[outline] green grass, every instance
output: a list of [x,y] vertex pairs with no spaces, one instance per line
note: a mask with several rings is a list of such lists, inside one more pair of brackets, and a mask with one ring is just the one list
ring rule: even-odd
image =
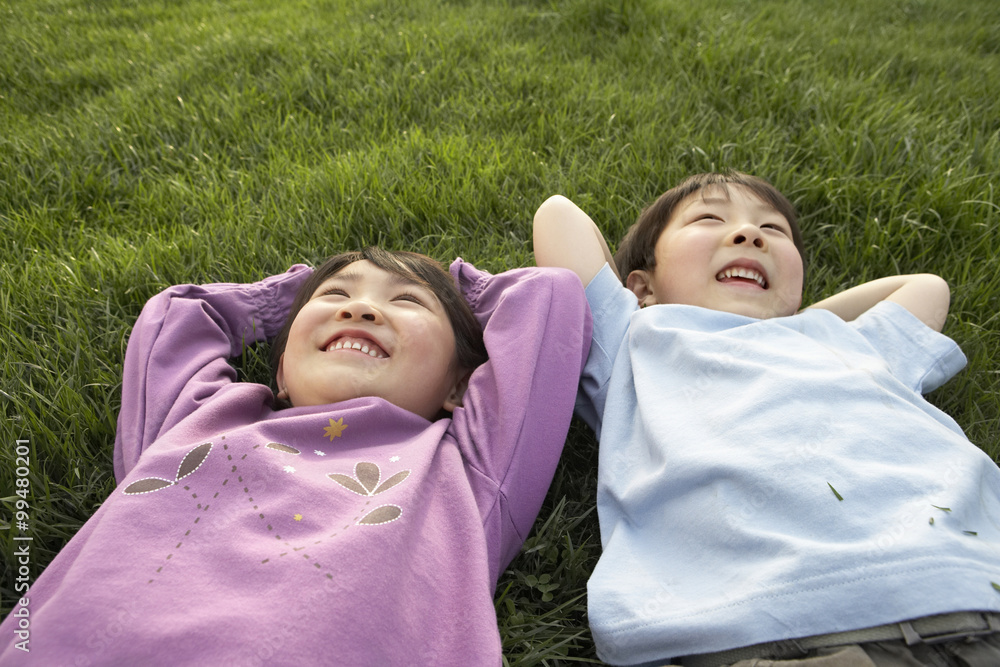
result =
[[[1000,6],[992,0],[791,0],[779,2],[640,0],[387,2],[298,0],[166,1],[0,0],[0,397],[3,407],[0,483],[7,522],[14,509],[15,439],[31,440],[32,580],[113,489],[111,461],[123,353],[132,323],[147,298],[168,285],[184,282],[249,281],[365,243],[419,250],[447,262],[457,254],[492,272],[529,264],[532,212],[551,193],[562,192],[584,207],[615,241],[649,200],[690,172],[733,167],[766,177],[789,195],[801,211],[810,264],[805,300],[812,301],[858,282],[890,273],[927,271],[944,275],[954,289],[947,331],[968,353],[969,368],[932,396],[994,460],[1000,455],[1000,315],[1000,200],[995,192],[1000,152]],[[594,507],[596,444],[586,428],[576,424],[537,529],[499,584],[497,606],[508,662],[519,665],[596,661],[586,621],[585,583],[600,550]],[[10,610],[14,580],[12,531],[1,530],[3,612]],[[237,363],[249,379],[261,378],[263,350]]]

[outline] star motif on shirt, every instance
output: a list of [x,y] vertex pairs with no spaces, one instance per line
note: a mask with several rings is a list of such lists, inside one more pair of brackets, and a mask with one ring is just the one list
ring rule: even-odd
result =
[[389,459],[391,463],[392,462],[397,462],[401,459],[400,458],[399,456],[393,456]]
[[329,438],[331,442],[333,439],[341,436],[344,429],[346,429],[347,425],[343,423],[343,418],[334,421],[331,417],[329,420],[329,426],[324,428],[324,436]]
[[301,521],[303,517],[301,514],[295,514],[292,518],[296,521]]
[[294,467],[290,465],[287,465],[283,467],[284,472],[289,473],[293,473],[296,471]]
[[326,453],[320,450],[314,450],[314,453],[319,456],[325,456],[326,454]]

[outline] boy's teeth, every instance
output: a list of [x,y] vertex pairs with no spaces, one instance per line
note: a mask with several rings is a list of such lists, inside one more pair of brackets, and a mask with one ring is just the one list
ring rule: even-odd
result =
[[735,277],[753,280],[759,284],[762,288],[766,288],[766,282],[763,276],[758,272],[754,270],[741,267],[732,267],[721,272],[717,275],[717,279],[730,278]]

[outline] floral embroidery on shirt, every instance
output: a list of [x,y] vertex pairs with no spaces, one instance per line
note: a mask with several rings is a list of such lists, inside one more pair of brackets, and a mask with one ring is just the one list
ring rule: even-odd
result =
[[[370,462],[360,462],[356,464],[354,477],[336,473],[329,473],[328,477],[350,491],[359,495],[367,497],[378,495],[403,482],[410,475],[410,470],[404,470],[396,473],[381,483],[381,470],[377,464]],[[388,504],[377,507],[366,514],[357,521],[357,525],[377,525],[397,520],[402,513],[402,508],[396,505]]]
[[[198,479],[195,485],[180,482],[200,469],[213,449],[213,443],[205,443],[189,450],[182,458],[173,479],[162,477],[146,477],[128,485],[123,492],[129,495],[147,494],[172,486],[183,487],[190,495],[193,513],[191,522],[179,527],[176,538],[146,583],[151,584],[160,579],[168,565],[192,548],[188,543],[197,539],[195,533],[204,533],[202,518],[209,518],[208,509],[218,507],[213,500],[220,497],[232,479],[243,492],[244,507],[256,514],[267,530],[285,549],[276,555],[259,561],[264,564],[294,556],[307,562],[321,575],[333,580],[335,571],[330,563],[323,562],[322,553],[312,553],[320,545],[338,537],[351,526],[375,526],[394,522],[403,515],[403,507],[389,502],[371,508],[373,498],[386,492],[407,480],[412,470],[400,470],[383,479],[383,472],[377,463],[366,461],[355,462],[353,474],[327,473],[327,477],[352,493],[366,500],[352,512],[354,516],[346,523],[334,525],[329,535],[306,541],[284,538],[278,532],[278,526],[265,508],[260,506],[251,488],[256,480],[244,477],[246,473],[242,463],[251,451],[235,456],[224,441],[222,447],[225,460],[220,462],[226,469],[221,479]],[[253,445],[251,450],[262,451],[267,449],[289,455],[302,455],[302,450],[275,441],[263,445]],[[325,429],[329,438],[339,437],[346,427],[342,419],[329,419],[330,426]],[[305,515],[293,511],[285,515],[294,522],[285,528],[304,525]],[[214,509],[215,522],[237,516],[232,513],[221,515]],[[286,473],[296,473],[297,469],[289,464],[280,467]],[[398,463],[400,456],[391,456],[389,462]],[[314,450],[315,455],[324,456],[325,452]]]
[[[235,475],[238,482],[243,482],[243,478],[237,474],[238,466],[248,455],[244,454],[236,460],[222,436],[222,453],[226,458],[225,466],[231,465],[231,469],[213,495],[208,496],[212,489],[211,475],[207,478],[196,479],[195,484],[202,487],[193,489],[190,483],[179,485],[180,480],[191,475],[200,468],[213,448],[213,443],[205,443],[190,450],[183,456],[174,480],[152,477],[139,480],[129,485],[123,492],[129,495],[144,494],[174,485],[180,486],[190,495],[192,505],[193,517],[191,522],[178,528],[176,541],[161,560],[159,565],[146,583],[151,584],[157,580],[169,563],[175,562],[174,556],[189,549],[188,542],[197,539],[198,528],[203,518],[218,514],[218,510],[214,508],[210,516],[209,509],[217,507],[216,499],[230,480],[230,475]],[[199,491],[204,495],[199,498]]]
[[379,485],[381,471],[377,464],[369,462],[360,462],[356,464],[354,477],[336,473],[331,473],[326,476],[349,490],[363,496],[373,496],[383,492],[405,480],[410,475],[410,470],[404,470],[395,474]]

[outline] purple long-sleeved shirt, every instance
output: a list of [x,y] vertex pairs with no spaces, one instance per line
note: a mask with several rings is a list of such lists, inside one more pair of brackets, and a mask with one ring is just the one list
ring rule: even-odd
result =
[[431,422],[373,396],[322,406],[273,410],[271,391],[259,384],[237,382],[227,359],[240,354],[244,345],[273,337],[282,325],[295,292],[311,272],[301,265],[257,283],[172,286],[149,301],[132,332],[124,364],[123,397],[114,461],[118,487],[34,583],[29,591],[30,653],[18,649],[13,616],[0,627],[2,665],[278,665],[499,664],[501,648],[492,598],[498,577],[518,551],[544,499],[568,429],[579,375],[589,347],[590,319],[581,286],[573,274],[546,269],[520,269],[493,276],[457,259],[450,269],[482,324],[490,361],[473,372],[462,406],[450,418]]

